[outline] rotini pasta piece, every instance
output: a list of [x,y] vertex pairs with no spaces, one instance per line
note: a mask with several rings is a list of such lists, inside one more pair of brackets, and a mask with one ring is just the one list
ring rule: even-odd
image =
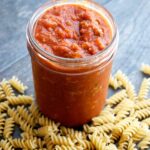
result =
[[122,91],[118,92],[112,96],[107,100],[107,104],[112,106],[117,104],[121,102],[122,100],[127,98],[127,95],[126,90],[120,90]]
[[25,140],[23,139],[10,139],[10,141],[14,148],[24,148],[32,150],[38,147],[37,146],[36,140],[29,139],[31,140],[27,139]]
[[34,130],[37,136],[42,137],[49,135],[53,133],[53,128],[50,126],[45,126],[41,127],[36,130]]
[[132,109],[133,111],[134,105],[133,101],[132,100],[130,104],[129,102],[129,105],[125,107],[122,108],[117,114],[116,119],[115,117],[115,122],[118,122],[123,119],[127,117],[127,115],[128,117],[131,111]]
[[142,120],[142,123],[144,123],[148,125],[149,127],[150,125],[150,118],[149,118]]
[[118,81],[116,80],[118,79],[114,78],[111,74],[109,81],[109,86],[111,87],[115,90],[121,87],[121,83]]
[[138,96],[138,100],[143,100],[147,98],[149,90],[150,90],[150,78],[148,79],[144,79],[142,82],[139,92]]
[[6,114],[5,113],[1,113],[3,114],[0,114],[0,135],[3,133],[5,121]]
[[84,149],[89,150],[94,150],[96,148],[94,146],[90,141],[81,139],[82,138],[78,138],[78,142],[80,146]]
[[146,135],[148,131],[148,127],[145,127],[142,123],[138,131],[134,134],[132,138],[134,140],[132,141],[138,142],[142,140]]
[[13,76],[9,81],[10,84],[19,92],[23,94],[28,87],[26,86],[22,83],[21,82],[17,77]]
[[14,120],[12,119],[14,118],[9,117],[11,118],[6,119],[4,127],[3,136],[6,138],[11,138],[11,136],[13,132],[15,124]]
[[56,145],[62,145],[69,146],[73,146],[74,144],[72,140],[68,137],[58,135],[52,134],[51,135],[51,142]]
[[54,131],[58,131],[58,127],[60,124],[61,123],[56,123],[48,118],[42,115],[43,116],[39,117],[38,121],[39,125],[44,126],[51,126],[52,127]]
[[63,146],[57,145],[56,145],[54,149],[55,150],[82,150],[82,148],[78,149],[74,147],[76,146],[69,146],[61,145]]
[[25,132],[21,134],[21,136],[24,140],[29,139],[35,140],[37,145],[37,148],[43,148],[46,143],[45,142],[45,141],[40,138],[36,137],[35,137],[32,135],[26,132]]
[[140,101],[135,104],[134,109],[137,110],[138,110],[150,107],[150,101],[148,100],[142,100],[144,101]]
[[113,113],[113,110],[111,106],[110,105],[106,105],[102,111],[100,113],[101,116],[111,113]]
[[6,98],[6,96],[1,86],[0,87],[0,101]]
[[134,88],[134,87],[130,81],[129,80],[127,76],[120,71],[118,71],[115,76],[117,79],[118,80],[122,83],[122,86],[126,89],[129,99],[134,100],[136,99],[136,94]]
[[106,123],[113,123],[115,120],[115,118],[113,114],[111,113],[106,113],[105,115],[101,115],[93,118],[92,120],[92,124],[95,126],[100,125],[102,125]]
[[14,150],[13,146],[11,144],[8,140],[1,140],[0,142],[0,146],[1,146],[3,150]]
[[138,147],[142,150],[148,149],[150,146],[150,132],[148,132],[144,139],[138,144]]
[[119,142],[119,145],[123,145],[121,144],[127,141],[131,138],[134,136],[132,135],[136,135],[135,134],[140,128],[140,122],[136,120],[134,120],[130,125],[130,126],[126,128],[122,134],[121,138]]
[[114,126],[114,129],[113,127],[111,138],[112,142],[117,141],[122,134],[125,129],[129,127],[129,125],[133,122],[134,118],[132,117],[127,117],[129,118],[124,118],[126,119],[122,120]]
[[20,96],[9,96],[7,97],[8,101],[11,105],[25,105],[32,104],[33,98],[30,96],[22,95],[18,95]]
[[20,127],[22,130],[27,132],[31,134],[34,134],[33,129],[33,127],[24,120],[23,119],[18,113],[16,113],[18,112],[13,109],[9,108],[8,111],[8,115],[12,117],[15,122],[20,125]]
[[27,109],[23,106],[18,106],[17,109],[18,114],[25,120],[26,120],[27,123],[32,125],[33,127],[35,124],[35,119],[32,115],[32,114],[29,113]]
[[137,150],[136,145],[131,138],[128,143],[128,146],[127,150]]
[[145,74],[150,75],[150,66],[147,64],[142,64],[141,69],[141,71]]
[[65,136],[67,136],[71,138],[73,140],[77,138],[84,139],[86,139],[86,134],[83,132],[75,130],[72,128],[67,128],[63,126],[61,126],[60,129],[61,134]]
[[130,107],[130,106],[133,107],[134,106],[134,102],[128,99],[125,99],[117,105],[114,109],[113,111],[115,115],[116,114],[121,110],[123,109],[121,108]]
[[10,84],[8,84],[10,83],[5,80],[4,79],[1,83],[1,86],[6,96],[15,96],[14,92]]
[[6,111],[8,109],[9,105],[8,106],[8,101],[3,101],[5,102],[1,102],[0,105],[0,112]]
[[135,112],[134,117],[140,120],[145,119],[150,116],[150,107],[144,109],[142,109]]
[[97,136],[96,134],[92,134],[92,136],[90,136],[90,140],[93,145],[94,145],[97,150],[108,150],[107,147],[107,142],[104,137],[103,139],[103,136]]
[[107,147],[108,150],[118,150],[116,146],[116,145],[111,143],[111,145],[110,143]]
[[92,127],[88,126],[90,127],[86,126],[87,129],[85,130],[87,130],[86,133],[95,133],[93,132],[102,133],[109,133],[113,130],[114,124],[113,123],[109,123],[99,126],[90,126]]
[[[42,114],[41,113],[38,106],[33,102],[32,103],[29,108],[30,113],[31,111],[32,116],[34,116],[34,118],[37,118],[41,117]],[[38,120],[35,121],[38,122]]]

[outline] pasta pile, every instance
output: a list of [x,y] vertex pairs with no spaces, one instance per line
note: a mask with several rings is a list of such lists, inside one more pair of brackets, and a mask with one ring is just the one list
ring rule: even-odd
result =
[[[150,88],[150,78],[145,78],[142,82],[138,94],[136,93],[132,84],[129,80],[127,76],[120,71],[118,71],[115,75],[110,77],[110,86],[116,90],[117,89],[116,93],[107,100],[105,107],[99,116],[93,118],[91,122],[82,126],[80,130],[65,127],[45,117],[39,110],[39,109],[34,102],[32,97],[24,94],[27,87],[20,81],[15,77],[7,81],[5,79],[0,82],[0,146],[0,150],[13,150],[17,149],[30,150],[94,150],[133,150],[140,149],[142,150],[150,148],[150,100],[148,96]],[[146,74],[150,76],[150,66],[146,65],[142,65],[141,71]],[[16,138],[14,136],[16,125],[21,129],[20,137]]]

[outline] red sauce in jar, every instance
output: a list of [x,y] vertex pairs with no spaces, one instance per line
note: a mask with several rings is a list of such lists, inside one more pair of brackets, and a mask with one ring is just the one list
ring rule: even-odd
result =
[[[108,86],[108,82],[112,64],[112,60],[111,58],[103,63],[95,66],[89,65],[90,66],[70,67],[47,59],[42,56],[35,50],[36,48],[28,40],[28,48],[32,58],[32,65],[34,82],[35,92],[36,99],[41,110],[46,116],[67,126],[72,127],[81,125],[91,120],[91,118],[99,114],[103,107],[104,106],[107,93]],[[34,35],[35,39],[41,47],[51,54],[65,58],[89,58],[94,55],[101,51],[109,45],[112,39],[112,35],[111,28],[108,23],[98,12],[83,6],[74,4],[63,4],[65,5],[55,6],[50,8],[46,11],[37,19],[34,30]]]
[[70,58],[82,58],[93,55],[101,51],[108,46],[112,38],[111,31],[111,30],[106,20],[97,12],[88,8],[78,5],[69,4],[67,5],[55,6],[46,11],[38,20],[36,25],[35,32],[35,37],[41,47],[53,54],[61,57]]

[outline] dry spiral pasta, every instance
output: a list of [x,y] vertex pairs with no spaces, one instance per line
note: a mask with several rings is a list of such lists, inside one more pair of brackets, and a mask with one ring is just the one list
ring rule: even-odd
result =
[[8,101],[11,105],[24,105],[31,104],[33,100],[34,99],[30,96],[22,95],[18,95],[20,96],[15,97],[17,96],[9,96],[7,97]]
[[109,86],[116,90],[117,89],[121,87],[121,83],[118,81],[116,80],[118,79],[114,78],[111,74],[109,81]]
[[21,82],[17,77],[13,76],[9,81],[10,84],[19,92],[23,94],[28,87],[26,86],[22,83]]
[[33,116],[32,117],[32,113],[31,115],[24,106],[18,106],[17,109],[18,114],[25,120],[26,120],[27,123],[33,125],[35,124],[35,120]]
[[138,96],[138,99],[141,100],[146,99],[148,95],[148,93],[150,89],[150,78],[148,79],[144,79],[142,82]]
[[138,146],[141,150],[148,149],[150,144],[150,132],[147,133],[147,134],[143,139],[138,145]]
[[14,118],[9,117],[11,118],[6,119],[4,127],[3,136],[6,138],[10,138],[12,134],[14,129],[14,124],[15,126],[14,122],[15,123],[13,119]]
[[7,110],[9,106],[7,105],[9,104],[8,101],[3,101],[5,102],[1,102],[0,105],[0,112],[3,112]]
[[117,79],[121,82],[123,87],[125,87],[126,90],[129,97],[129,99],[134,100],[136,99],[136,96],[134,87],[130,81],[129,80],[127,76],[120,71],[118,71],[115,76],[116,76]]
[[150,65],[146,64],[142,64],[141,69],[142,72],[148,75],[150,75]]
[[51,142],[56,145],[60,145],[73,146],[74,144],[72,140],[71,139],[71,138],[63,136],[52,134],[51,137]]
[[0,101],[4,99],[5,99],[6,96],[1,86],[0,87]]
[[127,98],[127,95],[125,90],[120,90],[122,91],[118,92],[112,96],[108,99],[107,100],[107,104],[112,106],[117,104],[121,102],[123,99]]
[[134,110],[139,110],[150,107],[150,101],[148,100],[142,100],[144,101],[140,101],[136,103],[134,107],[136,109]]
[[5,122],[6,113],[2,113],[1,115],[0,113],[0,135],[3,133]]
[[20,139],[10,139],[10,143],[12,144],[14,148],[24,148],[32,150],[36,148],[37,148],[36,140],[29,139],[31,140],[27,139],[28,140]]
[[3,150],[14,150],[13,146],[11,144],[8,140],[1,140],[0,142],[0,146],[1,146]]
[[0,84],[6,96],[14,96],[15,95],[13,90],[9,83],[9,82],[4,79],[1,83],[2,84]]

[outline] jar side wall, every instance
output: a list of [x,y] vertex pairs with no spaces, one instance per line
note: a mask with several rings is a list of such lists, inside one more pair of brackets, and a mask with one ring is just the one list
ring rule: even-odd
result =
[[52,72],[46,69],[36,61],[32,60],[33,77],[34,79],[35,94],[37,102],[40,107],[41,111],[47,116],[48,116],[52,119],[61,123],[64,125],[73,126],[78,126],[90,121],[91,118],[99,114],[103,107],[104,106],[107,93],[109,77],[112,65],[112,61],[111,61],[107,64],[105,68],[94,71],[94,72],[83,75],[77,75],[79,76],[73,75],[72,76],[65,74],[59,74],[55,72]]

